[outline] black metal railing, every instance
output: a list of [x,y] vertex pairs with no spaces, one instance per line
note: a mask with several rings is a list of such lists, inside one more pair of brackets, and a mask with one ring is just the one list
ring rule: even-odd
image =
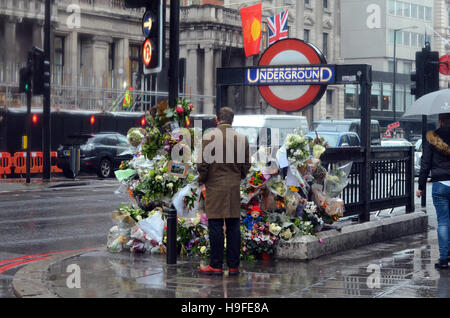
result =
[[[369,167],[370,171],[370,177],[364,185],[360,182],[364,167],[364,149],[359,147],[347,147],[345,148],[328,148],[321,158],[324,165],[333,165],[344,162],[352,161],[353,163],[351,171],[349,175],[349,183],[343,191],[340,197],[344,200],[345,206],[344,216],[365,215],[367,221],[370,212],[386,209],[404,206],[406,207],[406,213],[414,212],[414,152],[413,147],[371,147]],[[370,195],[369,212],[364,208],[364,203],[361,199],[361,192],[363,187],[369,188]]]

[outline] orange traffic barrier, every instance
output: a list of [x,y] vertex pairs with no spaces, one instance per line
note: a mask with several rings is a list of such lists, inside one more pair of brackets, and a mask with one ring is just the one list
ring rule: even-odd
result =
[[[43,159],[42,152],[31,152],[30,163],[30,173],[42,173],[43,171]],[[13,160],[15,169],[14,172],[16,174],[22,174],[26,173],[26,152],[17,152],[14,154],[14,158]]]
[[26,173],[26,152],[16,152],[14,155],[13,160],[13,164],[15,168],[14,171],[15,174],[19,174]]
[[30,172],[33,173],[42,173],[43,171],[43,157],[42,152],[31,152],[31,161]]
[[57,152],[51,152],[51,172],[62,173],[63,171],[63,170],[57,167]]
[[10,154],[5,152],[0,152],[0,177],[3,175],[11,174],[12,159]]

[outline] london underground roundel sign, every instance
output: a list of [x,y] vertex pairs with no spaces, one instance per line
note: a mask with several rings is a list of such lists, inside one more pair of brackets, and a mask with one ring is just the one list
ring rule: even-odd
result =
[[[262,55],[259,62],[258,66],[295,65],[304,65],[327,64],[324,55],[316,47],[311,44],[298,39],[285,39],[277,42],[270,46]],[[278,109],[285,111],[296,111],[301,110],[308,106],[316,103],[322,97],[326,90],[327,85],[322,84],[320,85],[276,85],[258,86],[261,95],[269,104]],[[311,76],[310,72],[300,70],[294,75],[307,78]]]

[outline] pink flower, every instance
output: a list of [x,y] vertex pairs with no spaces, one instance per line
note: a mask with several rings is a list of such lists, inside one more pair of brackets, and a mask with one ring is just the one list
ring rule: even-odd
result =
[[323,243],[323,239],[321,237],[319,240],[319,243]]
[[176,112],[179,114],[183,114],[184,112],[184,110],[181,106],[180,104],[176,109]]
[[194,107],[192,104],[189,104],[189,108],[191,111]]
[[244,245],[243,250],[245,253],[247,250],[247,249]]
[[165,152],[166,151],[170,151],[170,147],[171,146],[167,145],[165,146],[164,147]]

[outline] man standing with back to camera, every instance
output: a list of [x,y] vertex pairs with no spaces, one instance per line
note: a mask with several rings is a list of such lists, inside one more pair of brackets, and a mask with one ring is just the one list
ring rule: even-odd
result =
[[200,268],[201,274],[218,275],[223,275],[224,237],[223,225],[225,220],[227,249],[226,256],[227,263],[229,270],[229,275],[239,275],[241,238],[240,225],[240,183],[246,176],[250,168],[250,160],[249,145],[247,137],[236,132],[231,126],[234,116],[233,110],[225,106],[219,110],[217,117],[218,127],[205,134],[202,141],[202,161],[197,164],[200,184],[205,184],[205,212],[208,219],[209,236],[211,252],[210,265]]

